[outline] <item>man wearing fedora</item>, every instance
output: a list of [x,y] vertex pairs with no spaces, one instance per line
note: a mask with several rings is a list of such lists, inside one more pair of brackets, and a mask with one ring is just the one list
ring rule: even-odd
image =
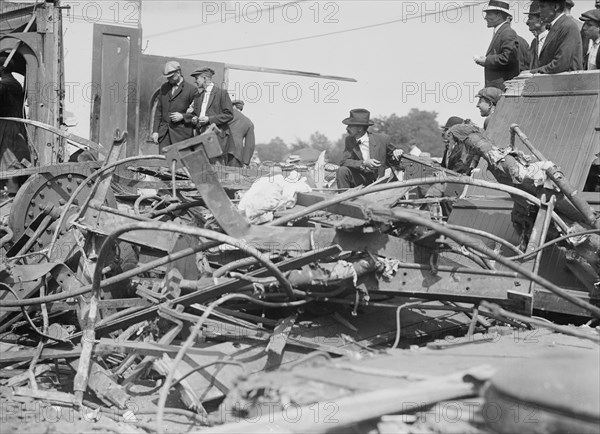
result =
[[203,67],[194,71],[191,75],[195,80],[198,92],[193,102],[186,114],[186,120],[190,120],[199,134],[205,132],[212,123],[220,130],[217,134],[223,153],[222,162],[227,165],[236,165],[236,161],[234,147],[230,132],[229,122],[233,120],[233,108],[231,100],[227,91],[217,86],[212,79],[215,73],[213,69],[209,67]]
[[494,28],[494,35],[485,56],[474,57],[474,59],[477,64],[484,67],[485,87],[496,87],[503,90],[505,87],[504,82],[518,76],[520,71],[519,58],[519,45],[517,33],[511,27],[510,20],[513,19],[509,9],[509,5],[506,1],[491,0],[485,9],[485,19],[488,28]]
[[549,32],[540,53],[539,60],[539,66],[531,70],[530,73],[551,74],[581,70],[582,68],[582,42],[580,32],[578,27],[573,20],[565,14],[565,10],[566,4],[565,0],[539,0],[541,21],[550,26]]
[[531,3],[529,11],[525,13],[528,17],[526,23],[530,31],[535,36],[530,45],[531,61],[528,69],[530,70],[539,67],[539,56],[545,41],[548,34],[548,30],[545,24],[542,23],[541,18],[540,6],[539,1],[536,0]]
[[342,121],[347,127],[348,136],[345,141],[345,149],[336,176],[338,188],[345,189],[373,183],[376,179],[384,175],[385,169],[394,160],[398,160],[404,152],[391,144],[391,140],[388,135],[368,132],[368,128],[374,124],[370,119],[370,112],[365,109],[355,109],[350,111],[350,116]]
[[159,151],[162,152],[165,147],[189,138],[193,136],[193,129],[191,123],[185,121],[184,116],[188,108],[193,101],[197,91],[194,85],[184,80],[182,74],[180,64],[176,61],[167,61],[163,70],[163,76],[168,80],[160,88],[157,100],[157,105],[153,125],[153,132],[151,138],[153,142],[159,144]]

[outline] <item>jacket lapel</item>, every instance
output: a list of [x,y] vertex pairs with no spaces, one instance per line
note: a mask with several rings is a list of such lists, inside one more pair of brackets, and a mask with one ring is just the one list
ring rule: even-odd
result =
[[375,137],[372,133],[368,133],[369,141],[369,150],[371,159],[377,159],[379,160],[380,158],[378,154],[378,149],[379,145]]
[[207,110],[208,112],[208,108],[211,107],[213,101],[218,90],[218,87],[215,85],[214,84],[210,94],[207,106]]
[[487,51],[486,56],[495,53],[493,53],[496,40],[500,37],[501,34],[504,30],[505,24],[503,23],[494,34]]
[[553,41],[555,38],[559,28],[560,28],[563,21],[567,17],[563,15],[554,25],[552,25],[545,40],[541,50],[539,58],[540,57],[541,58],[543,53],[545,52],[546,48],[553,45]]

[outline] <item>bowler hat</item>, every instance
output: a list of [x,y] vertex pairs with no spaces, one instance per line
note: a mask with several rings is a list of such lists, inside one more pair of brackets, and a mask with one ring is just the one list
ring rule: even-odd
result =
[[354,109],[350,111],[350,116],[342,121],[343,124],[348,125],[356,125],[369,126],[374,125],[374,122],[370,121],[370,112],[365,109]]
[[167,77],[171,77],[174,73],[182,69],[178,61],[167,61],[165,65],[163,71],[163,76]]
[[232,101],[232,105],[239,105],[243,106],[245,104],[243,100],[237,99]]
[[489,87],[482,89],[478,92],[477,96],[486,100],[490,102],[491,104],[496,105],[500,99],[503,93],[500,89],[493,87]]
[[600,23],[600,9],[595,9],[584,12],[579,19],[584,22],[589,21],[593,21],[597,23]]
[[540,2],[536,0],[534,2],[533,0],[530,6],[529,11],[524,14],[528,15],[541,15],[541,13]]
[[203,67],[203,68],[196,69],[193,73],[189,74],[193,77],[200,75],[204,75],[210,77],[212,77],[215,73],[215,71],[211,68],[207,67]]
[[459,117],[453,116],[451,117],[450,117],[443,128],[445,130],[447,130],[453,126],[458,124],[462,124],[464,121],[465,120]]
[[503,12],[512,17],[512,15],[510,11],[510,6],[508,2],[497,0],[490,0],[488,4],[483,10],[484,12],[491,11],[499,11]]

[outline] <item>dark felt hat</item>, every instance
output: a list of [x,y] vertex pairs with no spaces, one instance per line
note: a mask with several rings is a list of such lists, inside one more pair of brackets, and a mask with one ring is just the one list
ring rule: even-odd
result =
[[350,116],[341,122],[346,125],[351,125],[370,126],[375,124],[370,119],[370,112],[365,109],[354,109],[350,111]]
[[444,127],[443,126],[443,130],[446,130],[457,124],[462,124],[464,121],[465,120],[459,117],[453,116],[447,120],[447,121]]
[[201,68],[197,69],[190,74],[193,77],[200,75],[205,75],[211,77],[215,74],[215,72],[212,68],[206,67]]
[[529,11],[524,14],[528,15],[541,15],[541,13],[540,2],[536,0],[534,2],[533,0],[529,8]]

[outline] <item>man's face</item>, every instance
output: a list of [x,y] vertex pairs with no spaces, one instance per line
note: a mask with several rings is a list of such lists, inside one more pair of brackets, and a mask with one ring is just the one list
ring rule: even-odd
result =
[[477,107],[480,111],[480,113],[482,117],[486,117],[490,115],[492,110],[492,105],[487,99],[483,98],[480,97],[478,102]]
[[540,7],[541,21],[547,24],[552,22],[558,15],[558,5],[553,3],[540,2]]
[[362,126],[354,125],[348,125],[346,128],[346,132],[347,132],[349,136],[355,139],[358,139],[364,135],[364,129]]
[[198,88],[202,89],[205,88],[208,83],[208,77],[203,75],[198,75],[196,76],[195,77],[195,82]]
[[526,23],[530,31],[531,32],[535,35],[537,35],[543,32],[543,27],[540,16],[538,15],[529,15],[527,20]]
[[487,23],[487,27],[489,28],[493,28],[500,24],[504,22],[505,20],[504,16],[499,12],[497,11],[486,11],[485,14],[485,18],[484,18]]
[[584,22],[582,30],[587,37],[593,41],[597,40],[600,36],[600,23],[595,22],[591,21],[588,21]]
[[174,85],[178,83],[181,76],[181,75],[180,71],[176,71],[174,74],[167,78],[167,81],[172,85]]

